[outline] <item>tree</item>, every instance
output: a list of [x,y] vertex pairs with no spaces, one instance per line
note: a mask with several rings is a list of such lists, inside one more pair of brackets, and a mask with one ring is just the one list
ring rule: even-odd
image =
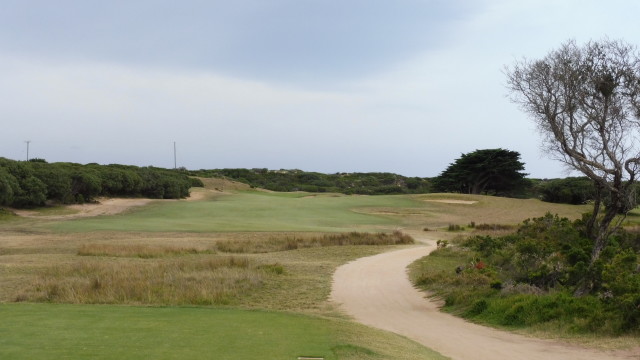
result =
[[12,205],[16,194],[20,191],[20,188],[17,179],[12,175],[4,168],[0,166],[0,205]]
[[521,172],[524,168],[524,164],[519,159],[521,155],[517,152],[498,148],[500,149],[490,149],[478,150],[461,156],[437,177],[433,180],[433,192],[456,192],[474,194],[512,195],[524,185],[525,174]]
[[572,204],[576,205],[580,204],[584,204],[590,201],[594,200],[594,195],[595,189],[592,181],[586,177],[567,177],[569,178],[547,180],[542,182],[538,185],[537,192],[541,195],[541,199],[548,202]]
[[[632,186],[637,180],[640,162],[640,147],[638,143],[640,111],[640,58],[635,47],[620,41],[605,39],[578,46],[575,41],[569,40],[540,60],[521,60],[506,69],[507,83],[514,101],[535,121],[542,136],[545,150],[548,154],[591,179],[595,186],[595,199],[592,213],[586,222],[586,233],[593,243],[589,269],[593,269],[610,237],[621,225],[625,214],[636,205]],[[576,295],[584,295],[592,289],[590,278],[586,280],[576,291]]]

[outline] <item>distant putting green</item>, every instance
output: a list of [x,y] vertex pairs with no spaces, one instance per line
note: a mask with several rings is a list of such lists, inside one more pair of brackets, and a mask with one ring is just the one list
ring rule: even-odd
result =
[[332,196],[322,195],[306,196],[309,194],[291,193],[244,192],[231,195],[219,196],[211,200],[163,202],[150,205],[126,214],[58,222],[49,225],[55,230],[76,232],[93,231],[149,231],[172,232],[224,232],[297,231],[337,232],[357,230],[370,231],[382,228],[391,228],[400,224],[400,219],[396,217],[366,214],[357,210],[369,208],[403,208],[425,206],[420,202],[405,196]]
[[[360,359],[359,355],[366,354],[376,356],[375,352],[356,344],[341,342],[345,339],[354,337],[350,330],[336,321],[307,316],[272,312],[194,308],[163,308],[83,305],[19,304],[0,304],[0,358],[5,359],[246,359],[296,359],[300,356],[314,356],[326,359]],[[439,355],[393,336],[397,341],[415,351],[420,359],[443,359]]]

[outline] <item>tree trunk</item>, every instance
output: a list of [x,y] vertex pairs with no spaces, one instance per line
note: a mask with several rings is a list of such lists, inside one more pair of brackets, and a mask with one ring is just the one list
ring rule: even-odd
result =
[[607,208],[604,216],[597,226],[594,226],[596,213],[594,208],[594,213],[589,221],[593,220],[591,232],[588,237],[592,239],[593,245],[591,257],[588,269],[586,274],[580,281],[574,293],[574,296],[579,297],[589,294],[593,289],[594,283],[593,274],[593,270],[596,262],[607,245],[610,236],[612,232],[610,228],[611,222],[614,220],[622,206],[619,193],[617,193],[611,203]]
[[602,198],[603,188],[599,183],[594,181],[595,193],[594,200],[594,204],[592,213],[586,224],[585,223],[586,229],[586,234],[588,238],[593,239],[594,237],[594,230],[597,218],[599,214],[602,202]]

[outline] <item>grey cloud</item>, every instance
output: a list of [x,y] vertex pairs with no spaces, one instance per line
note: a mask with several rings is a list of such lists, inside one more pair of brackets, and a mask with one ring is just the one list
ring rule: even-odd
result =
[[264,0],[216,1],[108,1],[102,2],[62,0],[42,1],[7,1],[0,13],[0,51],[63,59],[84,59],[150,66],[191,68],[216,71],[233,76],[292,83],[322,83],[329,80],[358,78],[388,67],[409,56],[446,41],[447,24],[474,8],[467,5],[463,12],[456,1],[424,1],[414,0],[392,1]]

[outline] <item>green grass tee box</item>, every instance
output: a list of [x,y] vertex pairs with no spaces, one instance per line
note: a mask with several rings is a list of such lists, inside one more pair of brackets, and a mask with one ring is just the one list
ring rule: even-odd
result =
[[403,196],[303,196],[298,193],[280,193],[246,192],[224,196],[219,196],[211,200],[203,201],[178,201],[157,203],[125,214],[86,219],[81,219],[54,223],[49,226],[60,231],[138,231],[193,232],[270,231],[344,231],[359,230],[368,231],[383,227],[391,228],[400,223],[400,219],[396,219],[386,216],[366,214],[357,211],[361,208],[392,207],[404,207],[421,206],[420,202]]
[[299,356],[321,356],[327,359],[335,359],[331,348],[336,345],[331,334],[331,327],[327,320],[298,315],[268,312],[195,308],[154,308],[92,305],[6,304],[0,306],[0,359],[222,359],[277,359],[295,359]]

